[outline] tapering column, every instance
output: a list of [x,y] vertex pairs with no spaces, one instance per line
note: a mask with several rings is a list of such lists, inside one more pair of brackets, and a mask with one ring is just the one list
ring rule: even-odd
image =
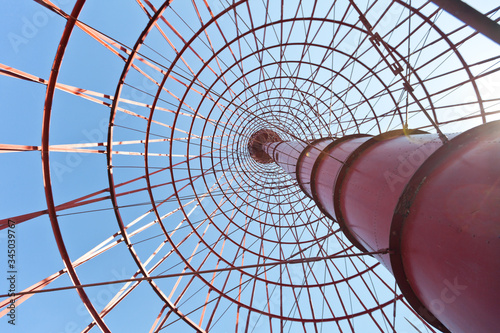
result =
[[500,307],[500,285],[497,281],[500,273],[500,122],[491,122],[458,135],[448,135],[449,142],[444,145],[437,134],[430,134],[420,131],[393,131],[376,136],[352,135],[339,139],[323,138],[312,142],[282,141],[273,131],[265,130],[270,140],[261,137],[258,148],[253,144],[253,149],[266,157],[267,163],[274,161],[293,177],[306,195],[315,201],[321,211],[339,224],[347,238],[361,251],[374,252],[389,249],[388,253],[374,255],[394,276],[405,297],[415,310],[432,325],[445,332],[495,332],[500,325],[496,312]]

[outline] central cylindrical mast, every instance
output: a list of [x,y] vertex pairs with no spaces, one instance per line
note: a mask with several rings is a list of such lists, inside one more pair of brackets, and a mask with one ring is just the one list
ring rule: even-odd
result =
[[459,135],[448,135],[449,140],[445,145],[437,134],[430,134],[420,131],[393,131],[376,136],[350,135],[339,139],[323,138],[311,142],[283,141],[272,131],[265,129],[268,141],[260,133],[258,146],[253,145],[253,158],[266,156],[266,163],[273,161],[295,179],[304,193],[313,200],[324,214],[338,223],[348,239],[362,252],[380,252],[373,255],[393,274],[406,299],[419,314],[431,324],[445,332],[495,332],[500,323],[495,310],[500,308],[500,285],[497,280],[500,275],[500,166],[499,121],[480,126]]

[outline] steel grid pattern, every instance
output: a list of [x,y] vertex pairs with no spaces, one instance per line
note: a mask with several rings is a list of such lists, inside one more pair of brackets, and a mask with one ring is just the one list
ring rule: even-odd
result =
[[[351,134],[376,134],[407,127],[438,133],[459,132],[498,118],[500,96],[498,92],[499,47],[428,1],[303,1],[170,1],[129,0],[122,6],[132,8],[133,16],[107,5],[81,0],[65,7],[46,0],[34,1],[58,19],[60,38],[47,78],[1,63],[2,82],[21,82],[35,88],[40,84],[46,87],[42,113],[40,144],[28,145],[21,132],[13,144],[0,143],[0,151],[5,159],[20,154],[40,154],[46,207],[38,210],[27,205],[25,210],[2,216],[1,229],[7,229],[9,219],[15,221],[21,233],[36,225],[54,236],[39,240],[41,245],[56,244],[58,248],[47,249],[44,265],[59,268],[26,283],[15,298],[19,309],[41,309],[46,297],[83,305],[90,317],[74,319],[80,332],[124,332],[135,324],[143,331],[257,332],[370,331],[390,332],[435,331],[407,305],[390,274],[371,256],[359,253],[287,173],[274,163],[258,163],[247,149],[253,133],[270,128],[283,139],[306,143],[321,137],[339,138]],[[105,118],[105,129],[86,142],[69,132],[88,132],[87,117],[95,124]],[[60,162],[73,156],[89,161],[61,175]],[[104,286],[115,286],[112,297],[102,303],[97,297]],[[92,17],[101,15],[121,28],[112,29]],[[7,316],[9,300],[2,294],[0,316]],[[118,278],[107,271],[116,268],[129,274]],[[486,13],[498,22],[497,7]],[[82,57],[80,43],[93,50]],[[133,38],[118,29],[133,30]],[[68,118],[63,112],[82,113]],[[138,303],[144,311],[133,314]]]

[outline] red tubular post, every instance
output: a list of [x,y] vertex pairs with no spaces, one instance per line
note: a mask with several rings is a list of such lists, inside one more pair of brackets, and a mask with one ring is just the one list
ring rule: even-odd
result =
[[282,142],[271,143],[273,144],[264,145],[264,150],[272,157],[275,162],[281,166],[284,170],[295,178],[296,178],[296,169],[298,162],[300,156],[303,150],[308,147],[307,143],[292,141],[294,142],[280,141]]
[[[431,154],[443,144],[437,134],[425,134],[421,132],[413,132],[411,136],[406,136],[401,130],[382,134],[369,139],[353,151],[348,157],[340,171],[335,185],[334,196],[334,208],[338,223],[342,226],[349,239],[355,239],[354,245],[363,245],[357,247],[364,251],[371,251],[389,248],[389,238],[392,216],[400,195],[407,182],[415,171],[425,160]],[[392,270],[388,253],[374,256],[392,273]]]
[[500,121],[480,125],[456,137],[429,157],[410,179],[400,198],[392,221],[390,242],[393,252],[391,259],[395,277],[401,289],[409,301],[416,298],[452,332],[498,332],[500,321],[498,314],[500,307],[500,215]]
[[[338,175],[342,167],[349,156],[354,150],[370,138],[368,135],[348,135],[334,141],[329,144],[324,150],[323,154],[315,162],[312,169],[311,178],[311,189],[316,202],[321,210],[332,219],[336,220],[333,197],[334,191]],[[329,177],[321,177],[317,175],[329,174]]]
[[444,145],[437,134],[429,134],[419,131],[393,131],[376,136],[352,135],[339,139],[323,138],[309,143],[282,141],[261,144],[263,151],[295,179],[305,194],[314,200],[325,215],[338,222],[347,238],[363,252],[374,252],[389,248],[389,254],[373,254],[394,275],[399,286],[413,308],[432,325],[445,332],[494,332],[500,324],[494,309],[500,309],[500,286],[497,282],[500,272],[500,241],[500,146],[499,141],[500,121],[483,125],[459,135],[448,135],[450,141]]

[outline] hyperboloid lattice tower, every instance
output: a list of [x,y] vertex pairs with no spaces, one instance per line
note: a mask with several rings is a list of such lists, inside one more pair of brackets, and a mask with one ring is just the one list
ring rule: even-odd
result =
[[5,27],[0,66],[2,113],[0,148],[2,187],[0,232],[2,279],[0,294],[0,331],[40,332],[497,332],[500,305],[500,141],[500,8],[492,1],[476,1],[470,6],[459,0],[295,0],[89,1],[37,0],[2,5],[0,22]]

